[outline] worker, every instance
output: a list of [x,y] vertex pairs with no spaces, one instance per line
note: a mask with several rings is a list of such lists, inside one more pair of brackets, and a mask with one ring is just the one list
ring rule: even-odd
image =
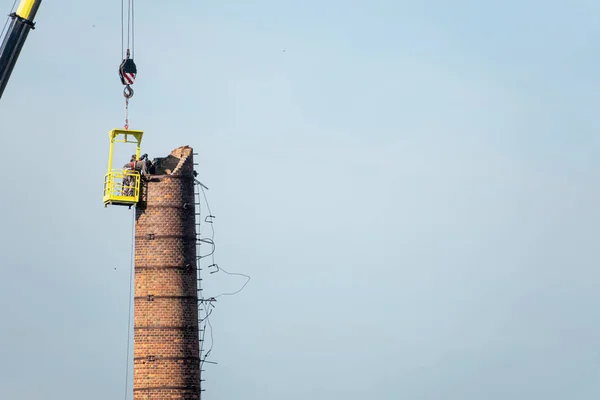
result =
[[[149,155],[145,154],[137,160],[135,155],[132,155],[129,162],[123,166],[124,171],[136,171],[140,172],[141,177],[148,180],[148,172],[150,161],[148,160],[148,156]],[[136,184],[136,179],[134,175],[130,175],[124,172],[123,183],[123,196],[134,196],[134,191]]]
[[122,184],[123,188],[123,196],[134,196],[135,181],[135,177],[127,173],[127,171],[131,171],[135,168],[133,168],[135,160],[135,155],[132,158],[133,161],[126,164],[123,166],[124,171]]
[[147,154],[144,154],[141,158],[136,160],[135,155],[133,156],[132,157],[129,163],[125,164],[124,169],[136,170],[136,171],[140,172],[141,176],[143,177],[147,177],[148,175],[148,169]]
[[148,177],[155,174],[157,169],[159,158],[154,158],[151,162],[148,156],[148,154],[145,154],[141,156],[140,160],[143,160],[145,163],[146,173],[146,177]]

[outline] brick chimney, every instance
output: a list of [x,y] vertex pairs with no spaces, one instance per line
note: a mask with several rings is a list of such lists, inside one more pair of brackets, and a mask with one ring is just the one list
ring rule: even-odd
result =
[[135,257],[134,338],[134,381],[133,388],[135,400],[148,399],[200,399],[198,299],[196,265],[196,240],[193,155],[191,147],[185,146],[176,149],[167,157],[162,159],[152,179],[143,185],[141,199],[136,208]]

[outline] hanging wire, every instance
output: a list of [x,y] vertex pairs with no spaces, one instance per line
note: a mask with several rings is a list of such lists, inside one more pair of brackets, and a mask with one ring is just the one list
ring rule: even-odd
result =
[[[215,243],[214,245],[215,230],[213,220],[215,218],[212,214],[204,186],[200,181],[196,180],[196,185],[200,188],[208,213],[203,222],[210,224],[211,228],[211,238],[202,238],[198,240],[201,242],[210,244],[213,246],[213,250],[207,255],[198,257],[198,262],[200,262],[203,257],[211,256],[212,263],[209,267],[215,267],[218,269],[212,273],[222,271],[228,275],[245,277],[246,281],[241,288],[234,292],[230,292],[222,293],[207,300],[201,299],[201,305],[204,310],[205,316],[200,322],[204,322],[204,328],[206,331],[206,326],[207,324],[210,330],[211,344],[209,348],[201,359],[201,368],[212,351],[214,344],[213,328],[210,319],[210,315],[212,314],[212,310],[208,310],[207,305],[209,305],[219,297],[228,295],[231,296],[240,293],[250,281],[251,277],[247,275],[239,273],[231,273],[218,266],[215,261]],[[199,208],[200,220],[202,220],[201,214],[201,199],[199,199],[198,204]],[[205,331],[204,330],[201,350],[203,352]]]
[[[210,321],[210,316],[214,310],[208,310],[207,303],[202,294],[202,273],[201,260],[202,256],[199,257],[197,257],[197,264],[199,283],[200,303],[198,308],[199,314],[204,314],[204,317],[199,315],[199,323],[201,331],[199,350],[199,384],[200,394],[204,389],[203,380],[203,369],[206,362],[212,351],[214,344],[214,337],[212,324]],[[195,192],[198,220],[197,218],[198,236],[201,239],[202,227],[202,213],[203,209],[202,204],[202,199],[199,191],[195,188]],[[205,352],[206,336],[207,330],[210,330],[210,347]],[[200,247],[202,243],[207,241],[200,239],[197,243],[198,247]],[[213,247],[212,253],[214,251],[214,243],[212,243]]]
[[[202,335],[200,339],[200,347],[199,351],[201,356],[203,351],[205,339],[206,329],[206,323],[204,323],[202,330]],[[202,367],[204,363],[204,359],[205,358],[201,357],[200,364],[200,388],[202,385]]]
[[13,13],[17,2],[17,0],[14,0],[11,10],[0,33],[0,40],[3,38],[5,31],[11,18],[10,15],[11,14]]
[[[209,317],[212,312],[211,310],[210,313],[207,309],[206,303],[203,303],[203,307],[207,316],[203,319],[207,322],[204,325],[203,340],[206,330],[206,324],[208,324],[210,331],[211,345],[202,358],[200,366],[201,370],[203,366],[206,361],[206,360],[212,351],[214,345],[214,341],[213,328]],[[203,345],[204,341],[204,339],[202,343]]]
[[[205,299],[203,295],[201,285],[199,292],[201,295],[198,311],[203,312],[204,316],[199,318],[199,323],[202,327],[202,334],[200,340],[200,387],[202,391],[202,369],[205,363],[213,364],[213,362],[207,360],[213,350],[214,344],[214,338],[213,327],[210,318],[214,309],[214,303],[218,297],[229,295],[232,296],[241,292],[249,282],[251,277],[247,275],[239,273],[231,273],[218,266],[215,261],[215,242],[214,244],[215,230],[213,220],[216,217],[212,214],[205,189],[206,188],[197,178],[194,183],[200,188],[202,195],[208,214],[202,220],[202,198],[200,198],[200,192],[196,190],[194,195],[198,197],[197,201],[198,211],[198,227],[202,221],[211,225],[211,238],[201,238],[201,231],[197,232],[198,236],[197,244],[206,243],[212,245],[212,251],[205,255],[201,255],[197,256],[198,277],[200,278],[201,264],[202,259],[211,256],[211,263],[208,268],[214,267],[217,270],[209,272],[212,274],[221,271],[229,275],[246,277],[246,281],[241,288],[234,292],[228,293],[222,293],[216,296]],[[207,328],[208,328],[211,341],[208,348],[204,353],[205,345],[205,341]],[[201,278],[198,283],[201,284]]]
[[220,297],[223,296],[232,296],[237,294],[241,292],[246,286],[249,282],[251,278],[250,276],[240,273],[231,273],[227,271],[221,267],[218,267],[218,271],[222,271],[228,275],[235,276],[241,276],[246,278],[246,282],[244,283],[240,289],[234,292],[228,292],[222,293],[216,296],[214,296],[215,299]]
[[132,313],[132,296],[133,276],[135,253],[135,220],[136,210],[135,205],[133,209],[132,219],[130,260],[129,294],[129,308],[128,323],[127,346],[126,360],[125,379],[125,394],[124,399],[127,400],[128,393],[129,373],[129,357],[131,337]]
[[[247,275],[240,273],[231,273],[222,268],[216,264],[215,259],[215,246],[214,241],[215,233],[214,224],[212,220],[214,217],[212,214],[204,187],[200,182],[196,180],[197,186],[199,186],[203,196],[209,215],[206,217],[205,222],[209,223],[211,227],[212,234],[210,240],[206,239],[201,239],[203,242],[208,243],[213,245],[213,251],[209,254],[205,256],[201,256],[202,258],[210,255],[212,260],[212,264],[210,264],[218,269],[214,272],[222,271],[228,275],[233,276],[241,276],[246,278],[246,282],[242,286],[240,289],[234,292],[228,292],[222,293],[213,297],[214,299],[218,298],[222,296],[231,296],[235,295],[239,293],[244,289],[251,279],[251,277]],[[212,218],[209,222],[208,218]]]
[[[207,309],[207,304],[211,300],[205,300],[202,294],[201,281],[199,278],[199,291],[201,295],[200,302],[198,309],[199,313],[203,313],[204,317],[199,317],[199,323],[203,332],[200,339],[200,346],[199,350],[200,358],[200,363],[199,367],[200,371],[200,389],[202,392],[202,369],[212,351],[214,344],[214,337],[213,328],[210,320],[210,316],[213,310]],[[211,253],[205,256],[213,254],[215,249],[213,239],[201,238],[202,204],[202,199],[199,191],[195,189],[195,196],[197,196],[198,218],[198,238],[199,236],[198,244],[205,243],[212,244],[213,248]],[[209,348],[205,353],[206,334],[208,328],[209,330],[211,342]],[[205,257],[200,255],[197,258],[198,277],[201,278],[201,259]],[[195,179],[195,186],[201,186],[200,182]]]

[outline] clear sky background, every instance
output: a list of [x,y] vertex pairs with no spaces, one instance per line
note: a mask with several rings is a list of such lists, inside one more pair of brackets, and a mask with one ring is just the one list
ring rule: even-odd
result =
[[[207,366],[205,399],[263,399],[562,400],[591,400],[600,397],[600,245],[600,137],[599,12],[598,1],[382,1],[147,1],[136,5],[136,60],[139,70],[130,112],[131,128],[145,130],[144,151],[157,158],[184,144],[194,146],[215,219],[218,264],[229,271],[250,274],[253,279],[238,296],[220,298],[213,316],[215,366]],[[117,72],[120,61],[120,2],[43,1],[36,30],[30,35],[0,105],[0,141],[3,168],[0,204],[0,400],[99,400],[124,398],[132,211],[102,206],[102,184],[107,162],[109,129],[123,126],[124,104]],[[206,296],[238,289],[245,279],[214,274],[205,280]],[[1,11],[8,13],[13,0],[0,0]]]

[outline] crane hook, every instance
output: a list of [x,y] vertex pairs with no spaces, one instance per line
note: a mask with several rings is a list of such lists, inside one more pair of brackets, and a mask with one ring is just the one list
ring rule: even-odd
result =
[[134,95],[134,91],[132,87],[128,84],[129,85],[126,85],[123,91],[124,96],[126,99],[130,99]]

